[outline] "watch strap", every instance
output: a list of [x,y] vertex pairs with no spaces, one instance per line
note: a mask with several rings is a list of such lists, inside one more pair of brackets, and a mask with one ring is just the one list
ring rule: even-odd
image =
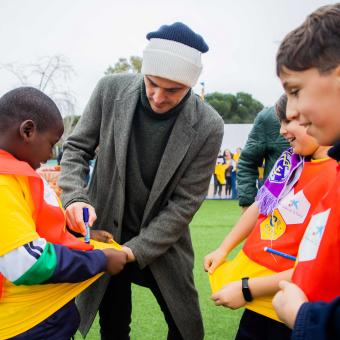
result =
[[243,277],[242,280],[242,291],[245,301],[250,302],[253,300],[253,297],[249,288],[248,282],[249,278],[250,277]]

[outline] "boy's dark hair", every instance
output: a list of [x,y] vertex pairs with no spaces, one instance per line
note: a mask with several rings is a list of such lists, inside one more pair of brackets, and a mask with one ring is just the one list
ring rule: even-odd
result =
[[43,131],[52,128],[59,121],[63,119],[58,108],[51,98],[36,88],[30,87],[21,87],[10,91],[3,95],[0,99],[0,125],[1,129],[5,129],[16,123],[20,123],[29,119],[35,122],[39,131]]
[[276,103],[275,106],[275,112],[280,122],[287,120],[286,112],[287,106],[287,98],[286,94],[283,94]]
[[279,48],[276,59],[276,73],[279,76],[283,69],[285,67],[293,71],[303,71],[312,68],[317,68],[320,74],[327,73],[340,65],[340,3],[324,6],[311,13],[306,19],[303,24],[289,33],[282,42]]

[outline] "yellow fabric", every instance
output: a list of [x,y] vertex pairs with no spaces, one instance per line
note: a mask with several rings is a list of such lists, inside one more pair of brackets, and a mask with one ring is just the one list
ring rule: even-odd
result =
[[215,173],[219,183],[222,185],[224,185],[226,182],[225,177],[225,173],[227,166],[227,164],[216,164],[215,169]]
[[[104,249],[113,248],[117,250],[122,250],[122,246],[112,239],[111,241],[110,239],[110,243],[105,243],[90,239],[90,244],[94,246],[95,249]],[[84,239],[83,237],[79,239],[83,241],[84,241]]]
[[[92,278],[80,283],[69,283],[51,284],[27,286],[16,286],[6,280],[4,286],[4,294],[0,301],[0,339],[6,339],[24,332],[33,327],[51,315],[79,294],[100,277],[104,273],[101,273]],[[39,237],[35,230],[35,225],[32,218],[33,205],[30,194],[28,183],[25,177],[0,175],[0,207],[1,219],[0,230],[1,234],[0,251],[0,256],[18,247]],[[91,244],[97,249],[112,248],[118,249],[121,247],[115,242],[108,244],[91,240]]]
[[98,275],[84,282],[72,284],[67,283],[57,284],[36,285],[32,286],[15,286],[8,281],[5,281],[4,296],[0,303],[0,339],[6,339],[17,335],[30,329],[54,313],[66,304],[101,276],[103,274]]
[[39,237],[35,229],[35,224],[32,217],[33,205],[29,189],[28,181],[26,177],[20,176],[0,175],[0,214],[1,218],[0,231],[1,235],[0,250],[0,256]]
[[[88,280],[78,283],[69,283],[51,284],[28,286],[16,286],[5,279],[4,297],[0,300],[0,339],[6,339],[26,331],[41,322],[54,313],[78,295],[100,277],[104,273],[100,273]],[[91,240],[91,244],[97,249],[113,248],[118,250],[120,246],[114,242],[109,244]]]
[[[212,291],[214,293],[221,289],[225,285],[231,282],[241,280],[242,277],[258,277],[271,275],[276,273],[252,261],[246,256],[242,250],[241,250],[233,260],[227,261],[219,266],[211,276],[209,273],[209,279]],[[245,308],[268,317],[275,320],[280,321],[272,305],[272,300],[273,296],[265,296],[267,297],[256,298],[251,302],[246,304]]]

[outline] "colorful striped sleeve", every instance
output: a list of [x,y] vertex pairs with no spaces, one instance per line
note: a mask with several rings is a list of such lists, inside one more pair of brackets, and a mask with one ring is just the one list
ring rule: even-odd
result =
[[29,285],[40,284],[48,280],[53,274],[57,265],[57,257],[53,245],[47,242],[42,237],[35,240],[15,249],[0,257],[0,270],[3,276],[14,284],[17,285]]
[[100,250],[86,251],[73,250],[61,245],[52,244],[41,238],[39,238],[22,246],[17,248],[1,257],[0,255],[0,272],[8,280],[17,285],[31,285],[48,283],[71,282],[81,282],[101,272],[105,271],[107,260],[105,254]]

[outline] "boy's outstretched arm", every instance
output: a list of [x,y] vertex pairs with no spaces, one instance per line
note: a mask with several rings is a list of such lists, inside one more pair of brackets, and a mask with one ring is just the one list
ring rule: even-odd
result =
[[67,282],[81,282],[101,272],[106,271],[112,274],[116,274],[122,270],[126,262],[127,255],[123,252],[112,249],[86,251],[73,250],[61,245],[51,244],[41,237],[13,250],[0,257],[0,271],[4,277],[16,285],[31,285],[48,283]]
[[[253,298],[255,299],[263,296],[267,296],[274,295],[280,289],[279,284],[281,280],[290,280],[294,269],[290,269],[285,271],[281,272],[275,274],[262,277],[250,278],[248,281],[249,288]],[[222,305],[229,308],[234,309],[238,309],[246,304],[242,291],[242,281],[238,280],[226,285],[216,293],[212,295],[212,299],[216,305]]]
[[205,256],[204,261],[204,270],[212,274],[215,270],[223,261],[230,251],[234,248],[248,236],[251,232],[255,226],[259,214],[257,204],[253,203],[241,216],[239,220],[230,232],[225,238],[221,245],[214,251]]

